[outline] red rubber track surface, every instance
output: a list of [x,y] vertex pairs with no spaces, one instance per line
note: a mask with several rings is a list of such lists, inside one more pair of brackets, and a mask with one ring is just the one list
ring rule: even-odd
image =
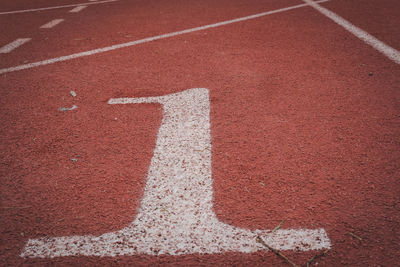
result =
[[398,18],[400,13],[400,7],[398,1],[394,0],[378,0],[372,1],[354,0],[350,1],[342,0],[336,0],[322,4],[326,7],[335,12],[347,20],[351,21],[351,22],[374,36],[380,40],[398,50],[400,50],[400,31]]
[[53,6],[69,5],[74,4],[89,3],[90,1],[89,0],[85,1],[79,0],[38,0],[31,1],[23,0],[8,0],[6,1],[2,1],[0,4],[1,11],[0,12],[8,12],[18,10],[34,9],[41,8],[45,8]]
[[[272,229],[285,219],[281,228],[325,228],[332,243],[332,249],[317,261],[319,266],[396,266],[400,257],[399,229],[400,161],[400,67],[309,6],[256,19],[45,66],[0,75],[0,112],[2,120],[0,156],[1,194],[0,263],[5,266],[26,265],[72,265],[95,266],[121,265],[140,266],[152,265],[189,266],[287,266],[286,262],[271,252],[216,254],[212,255],[105,257],[65,257],[50,259],[25,259],[18,256],[29,238],[103,233],[120,229],[130,223],[137,213],[161,118],[161,106],[153,104],[133,105],[106,105],[109,98],[122,97],[157,96],[196,87],[210,88],[211,105],[212,166],[214,186],[214,209],[219,219],[230,224],[251,229]],[[280,1],[122,1],[90,6],[77,14],[67,14],[68,9],[0,16],[1,32],[0,47],[20,37],[29,37],[33,40],[8,54],[0,54],[0,68],[51,58],[185,29],[302,3],[290,0]],[[398,19],[394,18],[393,11],[400,6],[396,1],[351,1],[333,0],[323,5],[395,48],[399,49]],[[298,264],[304,264],[318,251],[304,252],[291,251],[283,253]],[[55,18],[66,18],[63,23],[47,31],[38,30],[39,26]],[[60,112],[59,107],[70,107],[75,104],[79,107],[74,111]],[[18,1],[18,8],[34,6],[31,1]],[[17,5],[8,1],[0,6],[6,11]],[[42,0],[38,6],[50,6],[56,3]],[[70,97],[70,90],[77,92],[77,98]]]
[[[51,10],[24,14],[4,15],[0,17],[0,24],[5,25],[10,24],[11,29],[6,31],[0,38],[0,44],[6,44],[12,40],[19,38],[28,32],[33,41],[24,45],[25,49],[18,52],[18,56],[11,54],[3,54],[0,63],[0,68],[57,57],[79,52],[131,41],[214,23],[235,18],[294,5],[301,3],[297,0],[254,1],[257,3],[251,5],[245,0],[236,1],[234,5],[230,0],[216,1],[209,0],[200,2],[175,0],[162,3],[157,0],[132,2],[123,0],[113,3],[88,6],[85,10],[78,13],[67,13],[72,8]],[[37,28],[55,18],[63,18],[68,23],[63,23],[52,29],[48,30]]]

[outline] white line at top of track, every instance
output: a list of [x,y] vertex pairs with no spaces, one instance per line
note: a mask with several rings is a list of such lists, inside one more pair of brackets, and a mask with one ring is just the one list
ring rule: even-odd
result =
[[74,4],[66,5],[49,7],[39,8],[34,9],[18,10],[12,11],[0,12],[0,15],[12,14],[21,13],[33,12],[40,11],[56,9],[73,7],[78,6],[88,5],[92,5],[106,3],[120,1],[118,0],[106,0],[104,1],[93,2]]
[[[134,46],[140,44],[168,38],[180,35],[204,30],[223,26],[235,23],[249,20],[273,14],[309,6],[305,3],[301,4],[292,6],[269,11],[247,16],[234,19],[206,25],[188,29],[164,34],[133,41],[124,43],[117,44],[110,46],[87,51],[81,52],[76,53],[65,56],[58,57],[36,62],[20,65],[12,67],[0,69],[0,74],[3,74],[16,71],[42,66],[59,62],[71,60],[77,58],[83,57],[106,52],[128,47]],[[320,0],[316,2],[319,3],[326,2],[330,0]]]
[[378,51],[394,62],[400,65],[400,51],[397,50],[391,47],[360,28],[359,28],[350,22],[341,17],[335,13],[321,6],[316,2],[309,0],[302,0],[306,3],[345,29],[367,44],[371,46]]

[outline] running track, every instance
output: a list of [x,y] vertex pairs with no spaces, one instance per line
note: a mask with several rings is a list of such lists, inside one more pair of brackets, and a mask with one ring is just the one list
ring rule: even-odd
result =
[[[400,144],[400,64],[361,39],[308,5],[252,18],[247,16],[305,4],[301,0],[169,1],[135,1],[121,0],[112,2],[72,0],[48,1],[5,0],[0,3],[0,109],[2,121],[1,134],[1,222],[0,265],[77,265],[92,266],[119,265],[142,266],[150,265],[193,266],[290,266],[282,258],[266,250],[250,253],[230,252],[206,254],[120,256],[116,257],[74,256],[47,258],[20,257],[28,239],[80,235],[99,235],[126,227],[138,213],[163,114],[160,104],[108,105],[111,98],[158,96],[181,92],[190,88],[209,88],[213,196],[213,209],[219,221],[246,229],[273,229],[280,224],[281,229],[324,228],[332,244],[327,253],[311,263],[321,266],[396,266],[400,257],[400,201]],[[395,0],[332,0],[318,4],[366,32],[395,51],[400,51],[400,4]],[[300,251],[281,251],[296,264],[303,265],[322,250]],[[9,44],[18,39],[26,40],[13,50]],[[89,3],[79,11],[69,12],[82,3]],[[39,10],[34,9],[56,6],[67,7]],[[74,105],[77,109],[61,111]],[[31,10],[17,13],[11,11]]]

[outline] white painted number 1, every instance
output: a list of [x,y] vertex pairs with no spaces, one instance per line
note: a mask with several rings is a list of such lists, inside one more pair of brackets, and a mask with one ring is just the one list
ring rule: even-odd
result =
[[330,241],[324,229],[280,229],[276,231],[266,230],[249,230],[236,227],[219,221],[213,210],[213,194],[211,166],[210,105],[208,89],[196,88],[178,93],[156,97],[110,99],[108,104],[160,103],[163,107],[163,119],[159,130],[153,155],[148,172],[144,194],[137,217],[126,227],[118,231],[106,233],[99,236],[88,235],[80,236],[49,237],[29,240],[21,253],[22,257],[97,256],[109,256],[147,254],[154,255],[166,254],[175,255],[201,253],[243,252],[247,253],[267,249],[256,241],[259,235],[270,247],[280,250],[314,250],[330,248]]

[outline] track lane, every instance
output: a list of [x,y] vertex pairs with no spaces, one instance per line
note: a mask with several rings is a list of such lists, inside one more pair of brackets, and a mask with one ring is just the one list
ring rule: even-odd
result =
[[[36,43],[46,45],[47,41],[49,38],[49,31],[47,30],[40,29],[41,26],[50,21],[54,19],[61,18],[67,18],[67,20],[74,17],[69,16],[65,11],[59,10],[55,10],[51,12],[43,12],[43,14],[17,14],[12,16],[6,17],[0,17],[0,24],[5,26],[1,27],[2,34],[0,36],[0,46],[9,42],[12,40],[23,37],[28,37],[32,38],[32,41]],[[32,49],[37,49],[32,47],[28,47],[15,53],[5,56],[1,57],[1,65],[5,65],[8,61],[12,61],[19,53],[26,54],[32,53]],[[23,60],[29,60],[28,55],[27,58]]]
[[5,0],[0,3],[0,13],[5,12],[9,12],[20,11],[30,9],[46,8],[51,7],[67,5],[70,5],[86,3],[92,3],[88,0],[56,0],[58,1],[40,0],[30,1],[24,0]]
[[[282,265],[281,260],[271,253],[208,255],[191,255],[180,257],[163,256],[158,258],[145,256],[110,258],[68,258],[23,260],[16,257],[27,238],[43,235],[94,232],[116,227],[130,220],[139,195],[122,205],[116,187],[106,196],[103,191],[108,184],[100,181],[108,175],[125,176],[106,167],[115,151],[106,151],[114,141],[127,140],[119,149],[126,149],[115,165],[129,171],[131,166],[125,153],[136,153],[138,163],[145,162],[146,154],[140,155],[140,145],[150,143],[144,139],[148,130],[154,134],[160,117],[156,106],[124,108],[107,107],[106,101],[112,97],[159,95],[194,87],[206,87],[211,89],[213,162],[216,213],[221,220],[239,226],[251,228],[274,227],[283,219],[288,219],[281,227],[326,227],[334,248],[318,263],[328,266],[368,264],[394,265],[398,257],[398,246],[395,235],[398,220],[398,166],[399,84],[400,70],[397,66],[326,18],[311,9],[303,9],[280,15],[209,30],[205,34],[195,33],[103,54],[0,76],[1,92],[1,114],[5,114],[4,136],[5,140],[2,158],[10,167],[5,170],[7,182],[2,195],[5,203],[22,207],[36,203],[34,210],[5,210],[5,225],[11,226],[1,234],[14,242],[2,248],[6,262],[12,264],[24,262],[28,264],[88,264],[109,265],[113,264],[220,265]],[[69,181],[65,160],[62,153],[78,150],[84,150],[90,162],[76,170],[76,179]],[[35,146],[29,137],[49,135],[48,140],[41,140],[45,156],[39,163],[35,154],[40,147]],[[57,187],[53,179],[38,183],[47,171],[71,190],[67,200],[61,197],[65,188]],[[304,262],[315,254],[290,252],[286,254],[297,262]],[[77,113],[60,114],[56,109],[61,105],[71,106],[75,102],[78,106]],[[130,183],[129,176],[124,184],[127,195],[130,190],[140,191],[140,184]],[[107,202],[106,210],[97,203],[92,207],[86,202],[96,199]],[[114,129],[110,121],[122,115],[123,124]],[[72,87],[80,98],[75,100],[68,95]],[[152,125],[141,128],[143,117]],[[361,236],[361,242],[350,236],[348,232]],[[90,175],[93,167],[101,175]],[[89,206],[93,213],[85,214]],[[91,196],[86,194],[92,185]],[[104,127],[106,134],[98,133]],[[53,192],[61,194],[59,200]],[[63,177],[56,174],[62,170]]]
[[400,34],[400,22],[397,15],[400,13],[400,8],[397,1],[393,0],[373,1],[375,0],[359,1],[361,0],[351,1],[336,0],[322,4],[324,6],[348,20],[357,26],[368,32],[376,38],[398,50],[400,50],[400,41],[398,37]]
[[[273,10],[302,3],[298,0],[272,1],[255,1],[254,5],[248,5],[242,0],[234,3],[209,1],[209,3],[204,2],[198,3],[175,1],[167,2],[150,1],[142,2],[127,2],[121,1],[107,4],[107,9],[101,5],[90,6],[81,13],[63,15],[67,21],[55,31],[33,31],[31,45],[13,54],[3,55],[0,64],[1,68],[17,65],[24,61],[33,62],[99,48],[163,34],[209,24],[266,11]],[[24,23],[30,23],[30,16],[41,17],[36,14],[29,15],[25,21],[20,13],[23,22],[19,23],[22,30]],[[47,11],[46,14],[54,14],[55,18],[61,17],[59,11]]]

